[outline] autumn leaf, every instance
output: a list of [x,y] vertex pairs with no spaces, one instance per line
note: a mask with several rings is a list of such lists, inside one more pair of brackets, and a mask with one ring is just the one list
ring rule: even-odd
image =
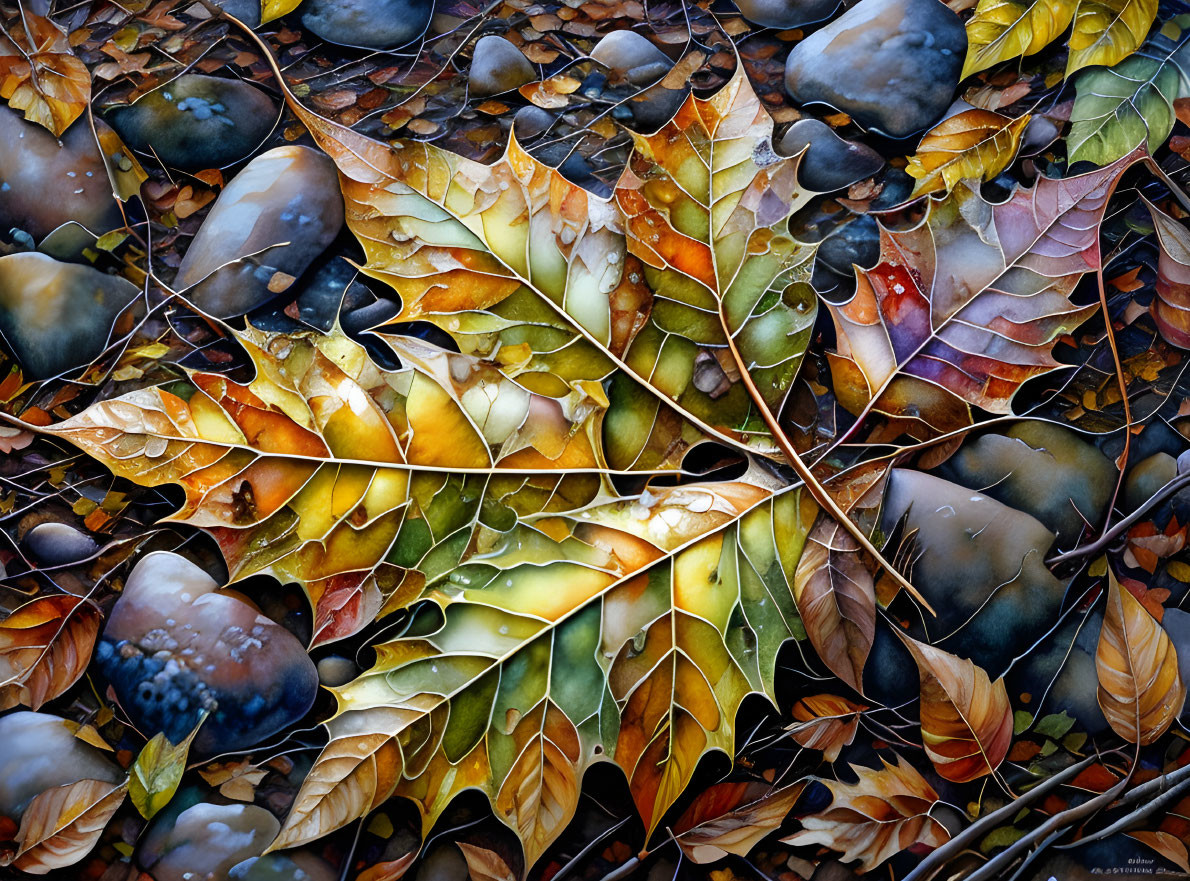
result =
[[910,764],[899,756],[895,766],[882,759],[882,768],[872,769],[860,766],[850,766],[859,779],[856,784],[822,781],[834,797],[828,809],[802,819],[803,830],[783,839],[783,843],[799,846],[819,844],[841,852],[844,863],[858,859],[864,872],[870,871],[898,853],[916,844],[939,847],[950,838],[945,826],[928,815],[939,796]]
[[1180,223],[1145,200],[1158,236],[1159,249],[1158,273],[1155,287],[1157,295],[1150,306],[1150,311],[1159,332],[1166,341],[1181,348],[1190,348],[1190,232]]
[[517,881],[516,876],[501,856],[494,851],[464,842],[457,842],[458,846],[462,852],[466,862],[471,881]]
[[99,609],[89,600],[63,594],[37,598],[19,608],[0,624],[0,711],[22,704],[36,710],[47,701],[59,696],[72,686],[84,673],[90,660],[102,620]]
[[1005,203],[991,204],[962,182],[945,199],[930,205],[926,221],[906,231],[881,230],[881,261],[873,270],[857,270],[857,291],[849,302],[828,305],[837,333],[837,353],[830,356],[836,394],[846,408],[861,415],[873,411],[921,422],[935,430],[959,427],[970,419],[957,419],[949,404],[974,405],[993,413],[1010,414],[1012,398],[1023,382],[1059,367],[1051,352],[1059,337],[1081,324],[1095,307],[1073,305],[1068,297],[1083,275],[1100,267],[1099,224],[1118,179],[1138,156],[1133,154],[1102,169],[1064,179],[1041,178],[1031,190],[1020,186]]
[[1190,875],[1190,855],[1184,842],[1176,836],[1168,832],[1161,831],[1136,830],[1128,833],[1128,836],[1143,843],[1177,866],[1184,872]]
[[1129,591],[1123,589],[1109,568],[1107,603],[1095,658],[1099,682],[1098,701],[1108,722],[1117,734],[1132,743],[1151,744],[1167,731],[1181,710],[1187,692],[1179,670],[1176,649],[1164,629]]
[[177,790],[185,770],[190,746],[201,725],[202,721],[181,743],[175,745],[159,731],[142,749],[129,772],[128,789],[130,798],[139,813],[146,819],[151,819],[169,804]]
[[843,747],[852,742],[858,729],[859,716],[867,707],[835,695],[823,694],[803,698],[793,705],[793,715],[796,723],[788,728],[791,737],[802,746],[824,752],[824,760],[832,763],[836,761]]
[[818,655],[832,672],[859,693],[863,690],[863,670],[874,638],[876,615],[876,600],[872,576],[860,556],[857,543],[835,521],[824,517],[811,532],[794,577],[794,595],[805,630]]
[[107,823],[122,803],[126,793],[126,785],[89,779],[52,788],[37,795],[24,810],[17,838],[18,850],[11,865],[27,873],[40,875],[76,864],[89,853],[98,841]]
[[917,180],[912,196],[951,190],[961,179],[991,180],[1011,164],[1018,150],[1021,136],[1030,118],[1027,114],[1016,119],[986,110],[971,109],[947,118],[923,137],[914,156],[910,159],[905,171]]
[[261,0],[261,23],[265,24],[283,16],[297,9],[301,4],[302,0]]
[[60,137],[90,104],[91,84],[89,70],[72,52],[67,35],[47,18],[29,12],[21,8],[19,21],[8,29],[0,28],[0,96],[6,99],[12,108],[23,111],[27,119],[40,125]]
[[1035,54],[1054,41],[1073,24],[1069,45],[1070,49],[1066,72],[1067,77],[1084,67],[1095,65],[1111,66],[1132,54],[1143,42],[1156,15],[1158,0],[979,0],[973,16],[967,21],[968,51],[962,77],[966,77],[1004,61]]
[[898,635],[909,650],[918,666],[921,686],[920,703],[920,722],[925,751],[939,774],[945,779],[961,783],[968,782],[994,772],[1006,756],[1011,745],[1013,729],[1013,715],[1003,678],[992,682],[985,671],[972,662],[913,639],[896,630]]
[[767,835],[779,827],[801,794],[805,784],[797,783],[776,789],[762,782],[718,783],[701,793],[673,826],[674,839],[685,856],[697,865],[714,862],[731,854],[744,857]]

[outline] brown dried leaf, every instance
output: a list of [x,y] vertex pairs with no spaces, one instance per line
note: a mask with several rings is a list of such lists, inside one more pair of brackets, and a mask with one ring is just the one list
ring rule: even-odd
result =
[[715,784],[700,794],[674,825],[675,840],[685,856],[694,863],[703,864],[714,862],[730,854],[744,857],[768,834],[778,828],[797,800],[804,787],[803,782],[776,789],[760,781]]
[[825,760],[832,763],[837,760],[842,748],[853,741],[858,728],[859,716],[867,707],[835,695],[823,694],[800,699],[793,707],[793,715],[797,723],[787,729],[794,740],[802,746],[824,752]]
[[72,52],[67,35],[50,20],[22,9],[20,23],[0,36],[0,97],[6,98],[13,109],[24,111],[26,119],[41,125],[58,137],[88,108],[91,94],[91,80],[86,66]]
[[1186,688],[1179,672],[1176,649],[1165,630],[1130,592],[1122,589],[1114,574],[1109,569],[1107,605],[1096,654],[1096,666],[1099,682],[1098,701],[1112,729],[1120,736],[1132,743],[1151,744],[1166,732],[1180,711],[1185,700]]
[[833,519],[823,517],[811,532],[794,576],[794,595],[798,610],[812,645],[827,667],[855,690],[862,693],[862,673],[874,638],[876,613],[875,594],[872,576],[864,564],[856,540]]
[[862,871],[870,871],[899,852],[917,844],[938,847],[950,839],[946,828],[927,814],[938,800],[938,795],[910,764],[899,756],[896,767],[882,759],[883,769],[851,766],[860,779],[854,785],[823,781],[834,797],[829,809],[802,819],[803,830],[781,841],[796,846],[820,844],[842,853],[842,861],[860,860]]
[[1169,832],[1159,831],[1138,830],[1127,833],[1128,836],[1147,845],[1163,857],[1176,865],[1186,873],[1190,874],[1190,855],[1184,842]]
[[126,794],[126,783],[112,784],[104,781],[85,779],[74,783],[56,787],[40,793],[30,803],[23,815],[17,840],[19,848],[12,865],[26,873],[39,875],[77,863],[94,847],[107,823],[119,807]]
[[81,677],[90,659],[102,620],[99,609],[92,602],[70,595],[53,595],[36,599],[19,608],[0,624],[0,711],[22,704],[37,710],[45,702],[62,694]]
[[1013,714],[1002,677],[993,684],[984,670],[972,662],[906,636],[898,628],[897,633],[910,651],[919,669],[921,688],[920,722],[926,753],[941,776],[955,782],[967,782],[991,773],[1004,759],[1011,745],[1013,726]]
[[501,856],[493,851],[463,842],[456,842],[462,852],[467,863],[471,881],[517,881],[516,876]]
[[1157,295],[1149,308],[1162,337],[1171,344],[1185,349],[1190,347],[1190,230],[1146,200],[1158,236],[1159,248],[1158,276],[1155,287]]

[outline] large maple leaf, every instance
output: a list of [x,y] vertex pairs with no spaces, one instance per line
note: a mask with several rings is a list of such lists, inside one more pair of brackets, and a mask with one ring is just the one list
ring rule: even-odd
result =
[[920,420],[937,429],[968,419],[959,409],[971,404],[993,413],[1010,413],[1012,397],[1025,381],[1060,367],[1051,352],[1059,337],[1080,325],[1096,307],[1074,305],[1069,297],[1083,275],[1101,268],[1099,226],[1109,198],[1121,175],[1141,155],[1137,152],[1101,169],[1064,179],[1041,178],[1033,188],[1018,188],[1005,203],[990,204],[966,184],[959,184],[947,198],[930,206],[926,219],[908,231],[881,230],[881,262],[871,270],[857,270],[857,292],[846,304],[828,304],[837,332],[837,353],[831,356],[837,395],[850,411],[865,415],[873,409],[888,415]]

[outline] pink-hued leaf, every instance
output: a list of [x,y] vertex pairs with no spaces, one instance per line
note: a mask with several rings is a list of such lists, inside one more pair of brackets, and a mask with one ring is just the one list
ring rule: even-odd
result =
[[1190,230],[1146,200],[1157,233],[1160,252],[1156,285],[1157,296],[1153,299],[1150,309],[1159,332],[1166,341],[1181,348],[1190,348]]

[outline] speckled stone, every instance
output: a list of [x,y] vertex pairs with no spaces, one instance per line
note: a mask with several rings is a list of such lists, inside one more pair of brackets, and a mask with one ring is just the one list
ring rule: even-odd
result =
[[175,816],[172,811],[161,813],[141,840],[138,856],[139,864],[152,874],[154,881],[215,881],[228,878],[230,869],[250,858],[259,856],[275,837],[281,827],[279,821],[264,808],[248,804],[219,805],[201,802],[188,807]]
[[824,103],[852,116],[863,125],[896,138],[907,137],[935,123],[947,109],[957,88],[967,44],[965,29],[958,16],[938,0],[862,0],[842,16],[795,45],[787,60],[785,78],[787,91],[799,103]]
[[30,252],[0,257],[0,331],[29,379],[44,379],[87,364],[106,349],[115,318],[140,294],[139,288],[123,278],[106,274],[90,266],[61,262],[43,254]]
[[144,95],[131,105],[110,109],[105,117],[128,146],[143,153],[154,153],[164,164],[187,170],[221,168],[249,156],[269,134],[277,118],[278,107],[263,91],[238,79],[185,74]]
[[18,228],[38,241],[66,222],[76,221],[98,235],[124,224],[95,138],[85,119],[76,121],[59,140],[41,126],[28,122],[6,105],[0,105],[0,237],[11,240],[10,229]]
[[122,707],[145,733],[161,731],[177,743],[193,729],[204,709],[210,712],[192,746],[196,755],[251,747],[301,718],[311,708],[317,689],[317,671],[302,646],[293,635],[234,595],[218,592],[218,584],[200,568],[174,553],[154,552],[137,562],[108,620],[96,654],[99,666],[113,687]]
[[286,146],[270,150],[253,159],[225,188],[187,249],[173,284],[201,309],[219,317],[231,317],[251,310],[276,296],[267,286],[277,271],[298,277],[326,248],[342,228],[344,212],[335,164],[323,153],[303,146]]

